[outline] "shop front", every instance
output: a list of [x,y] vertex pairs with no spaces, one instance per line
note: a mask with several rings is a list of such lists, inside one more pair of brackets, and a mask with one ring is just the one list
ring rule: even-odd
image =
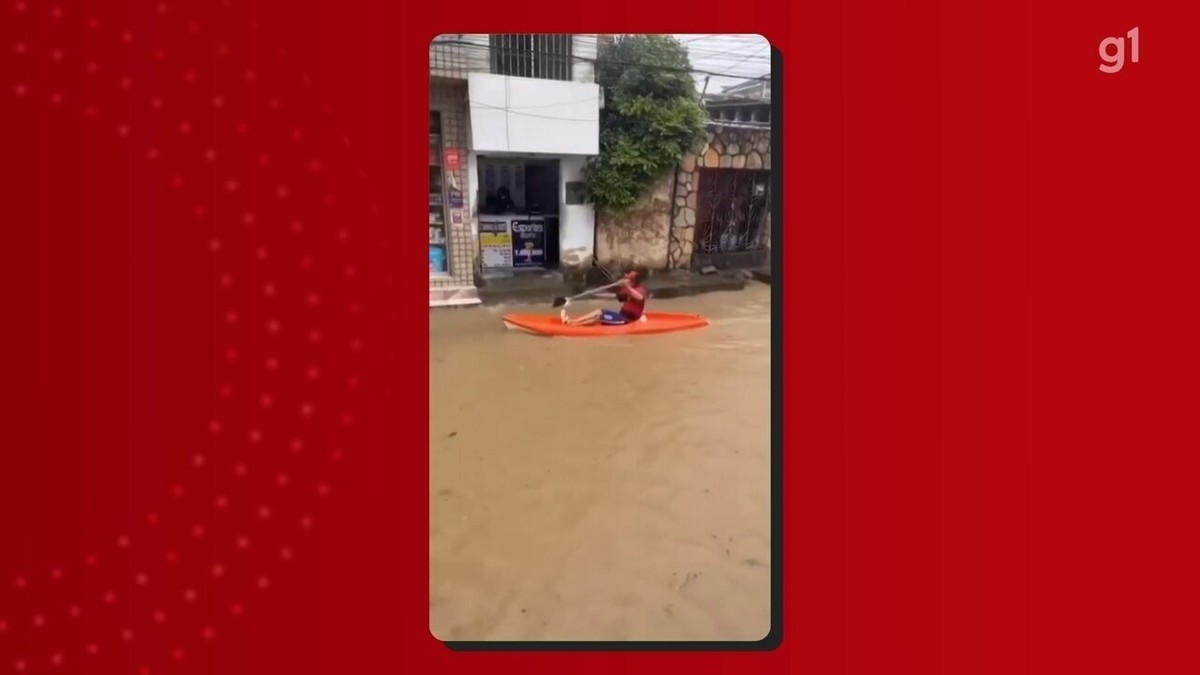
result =
[[463,82],[431,82],[431,104],[429,116],[429,226],[428,256],[431,306],[478,304],[478,298],[474,284],[474,243],[472,233],[471,213],[466,186],[468,181],[467,158],[468,125],[466,88]]
[[583,175],[587,160],[598,153],[599,88],[594,84],[471,73],[468,78],[471,118],[470,195],[476,205],[480,275],[485,279],[581,269],[591,265],[594,240],[594,210],[584,199]]
[[556,159],[515,156],[502,157],[482,155],[477,157],[477,195],[481,264],[483,278],[509,276],[526,271],[542,271],[556,269],[560,261],[559,238],[561,222],[561,176],[560,161]]

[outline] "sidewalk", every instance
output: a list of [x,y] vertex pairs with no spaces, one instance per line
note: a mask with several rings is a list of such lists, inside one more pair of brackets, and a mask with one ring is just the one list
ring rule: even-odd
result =
[[761,267],[753,269],[749,271],[750,275],[757,281],[770,285],[772,282],[772,273],[770,261],[768,260],[767,264]]
[[[571,283],[564,280],[560,274],[548,272],[543,275],[518,276],[511,278],[487,280],[478,290],[478,296],[484,305],[509,304],[534,304],[549,303],[556,297],[569,297],[588,289],[583,283]],[[698,295],[709,292],[742,290],[747,282],[747,273],[731,270],[706,275],[683,270],[653,272],[645,285],[651,293],[651,297],[663,299]]]

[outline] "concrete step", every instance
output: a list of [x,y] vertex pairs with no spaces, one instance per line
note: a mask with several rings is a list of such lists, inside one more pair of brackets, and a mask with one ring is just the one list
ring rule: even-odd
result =
[[453,287],[430,288],[430,307],[445,307],[478,305],[482,303],[476,288],[472,286],[457,286]]
[[772,282],[772,274],[770,266],[765,266],[759,268],[753,269],[749,271],[750,275],[757,281],[770,285]]

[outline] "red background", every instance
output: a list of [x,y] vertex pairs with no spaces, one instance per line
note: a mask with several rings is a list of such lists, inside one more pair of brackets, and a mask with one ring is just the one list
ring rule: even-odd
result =
[[[698,0],[683,6],[460,3],[401,11],[399,2],[165,2],[4,1],[0,29],[2,284],[8,303],[0,351],[6,392],[0,412],[0,668],[102,672],[300,673],[433,671],[606,672],[680,666],[700,672],[1193,672],[1196,601],[1194,425],[1196,108],[1190,59],[1196,22],[1165,3],[974,4],[819,2],[772,10]],[[762,32],[784,53],[786,429],[784,646],[769,654],[456,654],[428,635],[424,263],[404,224],[420,216],[408,194],[424,173],[427,40],[441,31],[533,31]],[[1112,76],[1097,71],[1099,40],[1141,27],[1141,61]]]

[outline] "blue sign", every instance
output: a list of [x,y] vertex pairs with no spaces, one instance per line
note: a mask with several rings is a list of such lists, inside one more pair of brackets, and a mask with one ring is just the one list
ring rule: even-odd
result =
[[541,220],[512,220],[512,229],[513,267],[531,267],[545,265],[545,223]]

